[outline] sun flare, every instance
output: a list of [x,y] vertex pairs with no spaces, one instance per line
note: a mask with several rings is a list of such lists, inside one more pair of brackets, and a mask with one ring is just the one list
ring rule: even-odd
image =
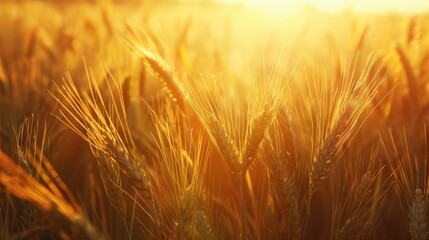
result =
[[320,11],[333,13],[337,13],[349,9],[360,12],[375,12],[379,13],[388,12],[403,12],[407,13],[414,12],[422,12],[429,9],[429,1],[421,0],[409,0],[411,1],[403,0],[304,0],[300,1],[290,0],[220,0],[220,2],[233,3],[238,3],[257,8],[263,11],[270,11],[277,14],[282,12],[285,13],[290,13],[298,11],[305,7],[312,7]]

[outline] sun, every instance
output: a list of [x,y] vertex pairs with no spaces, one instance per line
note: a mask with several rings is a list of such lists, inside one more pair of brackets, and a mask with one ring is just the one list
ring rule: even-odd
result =
[[307,1],[302,1],[303,3],[314,7],[319,10],[329,12],[338,12],[343,10],[352,6],[353,1],[347,0],[305,0]]

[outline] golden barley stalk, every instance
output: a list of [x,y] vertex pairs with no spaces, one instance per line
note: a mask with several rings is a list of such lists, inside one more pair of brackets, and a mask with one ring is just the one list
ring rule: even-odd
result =
[[136,166],[135,161],[132,161],[127,153],[122,149],[118,146],[114,144],[112,140],[108,140],[107,145],[109,150],[112,152],[114,161],[119,165],[121,169],[126,175],[130,181],[132,185],[143,198],[149,201],[153,201],[153,195],[149,176],[142,166]]
[[7,155],[0,151],[0,183],[8,193],[9,192],[17,197],[27,201],[35,205],[49,216],[54,223],[60,227],[60,230],[67,230],[67,234],[72,234],[71,236],[76,239],[104,239],[104,236],[99,233],[95,229],[82,214],[79,209],[73,208],[69,203],[64,200],[62,196],[56,195],[45,187],[14,163]]
[[296,175],[295,175],[285,180],[284,179],[283,188],[283,194],[285,197],[285,202],[287,210],[287,233],[288,239],[300,239],[302,230],[301,225],[301,219],[299,205],[298,191],[296,187]]
[[[292,161],[297,161],[293,155],[288,155],[293,159],[286,159],[286,154],[280,155],[280,153],[275,151],[273,141],[270,137],[267,142],[265,150],[265,155],[268,165],[270,183],[272,184],[273,196],[276,200],[276,204],[280,215],[280,227],[279,232],[288,239],[300,239],[301,233],[301,217],[300,217],[298,192],[296,186],[297,168],[287,169],[287,162]],[[293,172],[288,178],[286,171]],[[275,135],[279,134],[276,129]],[[277,149],[278,152],[283,150]],[[279,142],[274,144],[279,145]],[[288,141],[292,141],[289,138]],[[280,145],[275,147],[281,147]]]
[[100,156],[97,161],[97,165],[99,168],[101,177],[105,191],[109,201],[114,208],[121,216],[121,217],[125,217],[126,213],[126,205],[124,195],[122,189],[120,189],[122,185],[121,182],[121,178],[118,166],[105,156]]
[[420,97],[420,90],[418,86],[418,80],[407,55],[403,49],[400,45],[396,45],[396,51],[399,56],[401,62],[403,66],[405,72],[408,85],[408,89],[409,93],[408,94],[414,105],[418,107],[420,103],[419,95]]
[[[28,173],[37,180],[40,180],[37,172],[26,155],[26,152],[29,152],[33,143],[37,145],[38,135],[38,121],[35,121],[34,115],[30,118],[26,118],[23,123],[20,124],[18,128],[13,129],[13,134],[15,139],[16,153],[19,167],[21,167]],[[26,230],[36,226],[40,219],[39,220],[40,211],[31,204],[27,202],[21,201],[17,201],[18,206],[17,209],[18,213],[22,219],[21,223],[22,227],[22,230]]]
[[339,230],[338,235],[338,239],[355,239],[360,236],[365,236],[366,232],[364,232],[366,227],[369,227],[365,225],[371,225],[373,219],[369,219],[370,217],[371,209],[378,206],[371,206],[373,197],[374,191],[372,184],[374,180],[372,176],[371,177],[371,172],[368,172],[362,176],[357,187],[352,187],[352,191],[354,191],[354,197],[349,204],[348,208],[351,209],[349,216],[347,216],[347,220]]
[[215,144],[218,148],[221,154],[224,155],[225,160],[228,165],[233,173],[236,174],[240,173],[242,170],[242,166],[239,162],[239,152],[236,145],[234,140],[230,136],[227,131],[224,125],[220,123],[217,117],[213,114],[209,114],[208,119],[208,123],[212,134],[216,144]]
[[265,133],[267,132],[268,128],[272,122],[273,118],[273,114],[268,107],[265,107],[263,111],[255,116],[251,124],[250,129],[246,136],[246,139],[244,145],[243,155],[242,159],[243,169],[247,169],[254,159],[262,143],[265,138]]
[[[137,152],[134,144],[127,123],[121,119],[126,119],[126,115],[123,103],[123,98],[120,98],[119,104],[113,102],[112,106],[113,110],[108,110],[106,106],[106,100],[102,99],[99,87],[92,76],[88,76],[90,87],[89,96],[78,92],[75,85],[69,76],[64,88],[57,87],[60,95],[62,95],[70,106],[68,106],[58,98],[56,98],[62,106],[71,116],[62,113],[60,120],[77,133],[84,139],[95,149],[94,155],[106,155],[105,158],[116,162],[121,169],[130,180],[130,181],[137,190],[142,190],[141,194],[146,198],[151,199],[150,181],[144,168],[141,158],[130,157],[130,151]],[[110,95],[113,97],[112,89],[109,86]],[[84,128],[86,132],[79,129],[79,126]],[[75,118],[76,122],[71,121]]]
[[306,213],[302,235],[305,240],[307,232],[311,214],[311,207],[313,196],[317,189],[320,182],[327,178],[330,174],[334,166],[334,162],[340,147],[339,144],[342,139],[347,131],[350,131],[351,126],[349,125],[352,112],[351,106],[347,105],[336,122],[332,130],[323,142],[314,159],[311,165],[310,174],[309,186],[309,190],[307,198],[306,209]]
[[153,119],[156,130],[154,137],[160,152],[160,158],[164,171],[163,175],[169,183],[167,186],[166,197],[170,199],[173,210],[172,216],[165,216],[170,221],[175,219],[177,228],[177,233],[173,235],[180,239],[215,239],[208,220],[204,206],[204,178],[206,173],[209,155],[208,149],[200,132],[195,139],[187,130],[187,121],[178,110],[169,105],[162,109],[163,115],[159,116],[152,110]]
[[[407,217],[411,235],[413,239],[428,239],[427,226],[428,228],[427,217],[428,201],[426,191],[428,182],[427,173],[428,168],[427,155],[427,134],[426,126],[423,127],[424,158],[420,158],[410,152],[409,141],[404,127],[402,131],[403,142],[397,141],[393,134],[392,130],[389,131],[392,149],[389,149],[386,143],[382,139],[381,143],[386,152],[389,156],[393,155],[393,161],[391,158],[389,163],[393,174],[395,178],[395,189],[399,199],[403,214]],[[403,146],[400,148],[400,143]]]
[[213,233],[210,225],[206,215],[206,212],[203,206],[203,199],[199,196],[199,193],[191,193],[195,189],[189,188],[183,191],[183,195],[178,210],[177,216],[178,226],[178,233],[179,239],[215,239],[214,233]]
[[426,195],[424,195],[421,189],[417,189],[411,206],[410,205],[409,219],[410,223],[409,223],[411,235],[413,240],[423,240],[428,239],[428,216],[427,218],[428,203]]
[[168,97],[172,99],[172,101],[177,103],[182,110],[184,106],[183,103],[183,98],[180,90],[177,84],[177,80],[174,74],[160,56],[158,56],[148,50],[144,48],[138,43],[134,43],[135,47],[137,51],[141,56],[144,60],[149,68],[152,69],[152,73],[156,75],[163,85],[163,90],[167,93]]
[[167,69],[161,61],[161,60],[157,58],[152,54],[146,52],[144,57],[148,64],[153,70],[157,75],[163,83],[165,87],[164,89],[173,100],[173,101],[178,102],[179,106],[182,106],[182,98],[180,94],[180,92],[176,84],[176,81],[173,76]]
[[345,135],[353,126],[351,126],[352,106],[347,105],[341,114],[334,126],[332,130],[323,142],[323,144],[314,159],[313,162],[310,175],[310,194],[313,194],[316,190],[320,182],[328,177],[332,170],[334,166],[335,157],[336,158],[340,148],[339,144],[342,139]]

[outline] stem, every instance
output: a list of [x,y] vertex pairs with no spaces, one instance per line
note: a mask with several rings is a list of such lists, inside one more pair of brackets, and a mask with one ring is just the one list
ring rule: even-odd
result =
[[157,209],[156,204],[153,198],[151,201],[151,209],[154,216],[155,224],[154,224],[156,236],[156,239],[160,239],[161,238],[160,229],[160,222],[159,215]]
[[306,214],[304,224],[302,236],[302,239],[305,240],[307,237],[308,228],[310,220],[311,214],[311,205],[313,193],[311,193],[308,195],[308,199],[306,207]]
[[182,225],[186,224],[180,220],[182,219],[179,217],[178,222],[178,235],[180,240],[181,238],[181,240],[185,239],[185,234],[183,228],[184,226]]
[[129,240],[133,239],[131,238],[131,234],[129,230],[127,222],[126,217],[123,217],[122,219],[125,230]]
[[242,170],[239,182],[240,197],[241,215],[241,238],[242,240],[246,240],[247,238],[247,229],[246,212],[244,194],[244,187],[246,170]]
[[[152,237],[149,239],[157,239],[161,239],[161,228],[160,217],[157,209],[158,209],[155,201],[153,197],[149,200],[146,199],[138,193],[136,194],[142,199],[144,200],[142,201],[146,201],[147,205],[150,209],[150,215],[149,217],[153,218],[153,222],[154,221],[151,227],[152,232],[151,233]],[[154,237],[152,234],[154,231]]]
[[277,200],[277,196],[275,194],[273,190],[272,193],[272,197],[274,205],[274,231],[275,239],[278,240],[280,235],[281,235],[280,231],[279,222],[281,216],[278,204],[279,204]]

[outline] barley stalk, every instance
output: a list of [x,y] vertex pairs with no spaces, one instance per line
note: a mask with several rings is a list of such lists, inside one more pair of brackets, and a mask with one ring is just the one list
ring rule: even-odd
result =
[[400,45],[397,45],[396,48],[397,53],[399,56],[405,72],[408,85],[409,94],[408,94],[410,98],[413,102],[414,106],[419,106],[420,102],[419,96],[420,94],[417,78],[412,66],[408,58],[408,57],[403,49]]
[[330,174],[334,166],[335,157],[338,152],[340,146],[338,146],[341,139],[344,135],[348,127],[348,123],[350,119],[351,109],[349,105],[341,114],[333,129],[324,141],[323,144],[312,162],[310,174],[310,180],[309,193],[307,199],[307,211],[304,224],[303,233],[304,239],[306,239],[306,234],[308,227],[309,221],[311,214],[310,210],[312,202],[313,194],[315,193],[320,182],[327,178]]
[[348,105],[341,113],[341,114],[332,130],[323,142],[323,144],[314,159],[313,162],[310,175],[310,195],[312,195],[316,190],[321,181],[327,178],[330,174],[333,168],[335,159],[338,153],[341,146],[339,145],[343,139],[342,139],[350,129],[352,127],[350,123],[352,115],[352,106]]
[[402,146],[396,141],[392,131],[389,131],[392,149],[389,149],[384,141],[381,142],[386,152],[386,153],[393,152],[393,160],[389,159],[391,168],[396,180],[395,189],[399,199],[402,212],[408,221],[410,231],[412,239],[428,239],[427,220],[428,201],[425,189],[427,189],[428,180],[427,175],[428,168],[427,167],[428,154],[427,149],[427,135],[426,126],[423,126],[424,140],[424,154],[423,158],[417,157],[410,152],[409,140],[404,129],[402,130],[403,142],[401,142]]
[[428,239],[428,220],[427,213],[428,205],[426,196],[423,193],[421,189],[416,189],[414,198],[411,207],[410,205],[409,219],[410,223],[409,223],[411,235],[413,240],[421,240]]
[[159,226],[160,228],[160,222],[158,210],[156,204],[154,200],[154,196],[150,178],[147,173],[144,167],[143,163],[138,164],[140,160],[136,159],[131,159],[128,153],[121,147],[114,143],[112,139],[107,139],[107,146],[112,155],[113,160],[117,163],[121,169],[125,174],[139,196],[140,196],[144,199],[146,203],[151,209],[151,218],[152,216],[155,223],[153,227],[157,237],[160,237]]
[[287,233],[288,239],[296,240],[301,238],[301,219],[299,207],[299,203],[298,192],[296,188],[296,181],[295,179],[296,175],[292,176],[284,181],[283,186],[283,193],[285,197],[285,201],[287,210]]
[[[321,142],[316,141],[313,158],[310,165],[309,182],[309,186],[306,204],[306,213],[303,230],[303,238],[306,239],[311,213],[311,208],[313,196],[321,182],[329,177],[335,165],[337,158],[341,156],[344,151],[344,144],[352,139],[360,128],[357,122],[363,111],[373,98],[376,92],[377,88],[381,82],[374,84],[374,77],[369,78],[369,70],[373,63],[372,58],[368,58],[363,71],[357,75],[355,73],[357,59],[354,60],[354,65],[351,65],[340,81],[340,86],[341,98],[336,92],[327,93],[322,89],[322,99],[319,105],[320,109],[314,109],[322,112],[320,116],[318,112],[315,113],[317,117],[326,117],[326,119],[321,119],[322,123],[316,123],[316,138],[320,138]],[[333,120],[329,119],[336,115]],[[335,112],[338,108],[338,113]]]
[[226,162],[230,168],[234,175],[239,173],[242,171],[242,167],[239,161],[239,152],[236,145],[234,140],[230,137],[224,125],[220,123],[216,116],[212,114],[209,114],[208,123],[211,129],[211,133],[212,133],[216,144],[219,150],[224,157]]
[[[34,115],[30,118],[26,118],[20,125],[17,129],[13,129],[15,141],[17,159],[18,161],[18,165],[22,168],[33,177],[37,180],[40,180],[36,170],[31,164],[26,156],[26,152],[30,151],[32,144],[37,144],[38,130],[38,122],[35,123]],[[21,229],[26,230],[36,226],[40,220],[39,217],[40,211],[31,204],[27,202],[23,201],[18,201],[17,204],[18,217],[20,218]]]
[[163,113],[160,117],[154,112],[152,112],[156,131],[154,137],[160,152],[160,159],[165,171],[163,175],[169,183],[167,187],[168,194],[167,195],[171,202],[173,210],[173,216],[166,216],[168,221],[175,220],[177,228],[176,238],[183,239],[214,239],[214,235],[209,224],[204,205],[204,176],[207,170],[208,158],[207,147],[202,138],[201,134],[197,135],[196,140],[187,130],[188,126],[186,120],[177,109],[169,105],[161,109]]
[[274,124],[274,132],[266,142],[264,150],[269,172],[270,183],[272,184],[273,196],[276,200],[276,205],[280,215],[280,227],[278,230],[282,238],[285,237],[288,239],[300,239],[301,233],[301,220],[299,208],[299,200],[297,188],[297,183],[296,179],[298,175],[296,163],[297,160],[295,152],[295,142],[291,127],[284,111],[281,112],[284,113],[279,115],[279,119],[277,124]]
[[114,144],[112,140],[108,140],[107,144],[108,148],[112,153],[114,161],[118,163],[118,164],[122,170],[126,175],[130,181],[133,187],[135,187],[138,192],[147,200],[152,201],[153,199],[153,195],[149,176],[148,175],[141,165],[136,166],[135,161],[132,161],[127,153],[117,145]]
[[[88,73],[89,88],[88,92],[80,93],[77,89],[70,76],[68,76],[65,82],[65,86],[61,88],[57,86],[58,94],[64,98],[64,102],[54,96],[64,110],[58,118],[67,126],[75,132],[83,139],[89,143],[92,153],[98,160],[102,160],[110,164],[115,163],[128,179],[138,195],[150,209],[148,214],[154,223],[152,227],[158,238],[160,237],[158,211],[151,187],[151,180],[147,173],[145,159],[138,156],[138,151],[134,143],[130,129],[127,123],[127,116],[121,89],[117,83],[113,82],[117,88],[119,96],[116,97],[108,79],[106,78],[107,89],[110,96],[114,100],[109,106],[107,101],[102,96],[101,91],[93,76]],[[120,182],[116,182],[116,189],[106,189],[106,192],[118,191],[122,191]],[[114,205],[118,206],[118,212],[124,212],[119,201]],[[110,177],[106,174],[104,180],[115,179],[115,175]],[[101,165],[105,173],[107,169],[106,166]],[[112,181],[104,186],[108,187],[111,186]],[[124,193],[115,193],[117,197]]]
[[246,135],[246,139],[244,145],[242,160],[243,169],[247,169],[254,159],[262,143],[265,138],[265,134],[273,119],[272,113],[268,107],[266,106],[263,111],[257,114],[254,118],[251,124],[249,132]]
[[168,65],[164,62],[160,56],[158,56],[146,49],[139,43],[135,40],[131,40],[133,41],[132,45],[137,51],[143,59],[149,68],[152,69],[152,73],[161,81],[163,85],[163,89],[171,100],[176,103],[182,110],[184,106],[183,103],[183,99],[180,90],[178,86],[176,77],[173,72],[169,69]]
[[178,216],[179,238],[182,239],[215,239],[215,238],[203,207],[202,199],[198,198],[198,196],[195,196],[195,193],[191,193],[191,187],[185,190],[180,207]]
[[366,234],[365,223],[369,224],[372,220],[369,213],[374,206],[370,206],[373,195],[375,191],[372,188],[373,180],[373,176],[371,175],[371,171],[369,171],[363,175],[356,187],[352,188],[354,199],[351,199],[350,205],[346,207],[351,208],[351,216],[348,216],[345,223],[343,225],[339,230],[338,235],[338,239],[355,239],[363,236]]
[[164,86],[164,90],[172,100],[178,104],[182,109],[183,107],[183,100],[180,94],[180,92],[175,81],[176,81],[171,73],[163,66],[162,62],[152,55],[147,53],[145,55],[145,59],[148,63],[148,64],[153,70],[162,82]]
[[0,151],[0,183],[8,193],[9,192],[17,197],[27,201],[35,205],[50,217],[53,223],[60,227],[60,232],[63,228],[76,239],[104,239],[104,236],[97,232],[81,213],[79,209],[76,209],[66,202],[62,196],[56,195],[51,191],[38,182],[13,162],[7,155]]
[[121,180],[119,171],[118,166],[105,156],[101,156],[97,161],[97,164],[99,168],[101,177],[105,191],[109,201],[114,208],[121,216],[121,217],[125,217],[126,213],[126,208],[125,199],[121,188]]

